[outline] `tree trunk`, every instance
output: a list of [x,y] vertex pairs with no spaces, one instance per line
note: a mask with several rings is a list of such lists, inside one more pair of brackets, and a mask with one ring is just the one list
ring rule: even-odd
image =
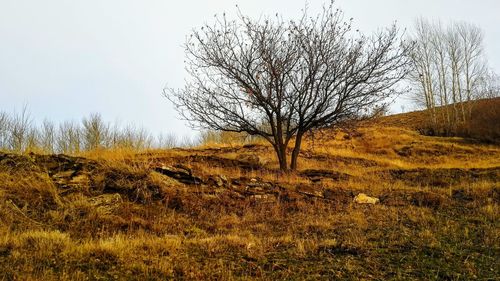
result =
[[293,150],[291,157],[290,169],[294,171],[297,169],[297,163],[300,150],[301,146],[302,139],[303,135],[303,132],[298,132],[296,136],[294,149]]
[[273,146],[276,152],[276,153],[280,167],[280,170],[285,171],[288,169],[287,163],[286,150],[286,146],[283,144],[276,144]]

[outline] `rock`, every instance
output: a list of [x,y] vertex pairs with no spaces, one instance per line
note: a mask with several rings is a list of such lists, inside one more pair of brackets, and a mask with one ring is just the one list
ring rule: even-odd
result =
[[254,201],[261,203],[273,203],[277,202],[277,199],[275,195],[273,194],[257,194],[253,195],[250,195],[249,198]]
[[330,170],[314,169],[309,169],[301,172],[300,173],[301,176],[304,176],[310,179],[311,181],[316,183],[321,181],[323,179],[331,179],[336,181],[341,180],[345,180],[349,179],[350,176],[347,174],[335,171]]
[[90,190],[91,182],[89,174],[83,173],[79,174],[75,174],[75,171],[65,171],[56,174],[52,176],[52,179],[57,186],[63,190],[59,195],[64,195],[75,191],[79,191]]
[[72,179],[76,172],[72,170],[68,170],[70,171],[65,171],[57,173],[53,175],[52,176],[53,181],[59,186],[65,186],[68,182],[68,181]]
[[256,179],[251,179],[249,183],[248,182],[245,188],[246,193],[251,194],[258,194],[267,192],[273,190],[273,186],[271,183],[259,181]]
[[89,175],[85,174],[81,174],[73,177],[69,183],[70,185],[74,186],[85,187],[89,187],[90,185],[90,179]]
[[354,202],[360,204],[375,204],[379,203],[380,200],[378,198],[372,197],[369,196],[363,193],[359,193],[354,199]]
[[250,149],[258,147],[258,145],[256,144],[245,144],[244,143],[243,148]]
[[225,175],[220,175],[219,177],[224,183],[228,184],[229,182],[229,181]]
[[31,158],[27,156],[11,153],[0,153],[0,169],[7,169],[12,172],[18,171],[22,171],[24,172],[28,171],[33,172],[40,172],[41,170]]
[[72,171],[76,174],[82,171],[90,171],[96,168],[99,165],[94,161],[79,157],[68,156],[63,154],[59,154],[55,155],[32,155],[32,157],[39,167],[43,167],[48,173],[50,177],[58,173],[68,171]]
[[217,187],[222,187],[224,186],[224,182],[221,177],[218,176],[214,178],[214,180],[216,184]]
[[114,204],[118,203],[122,201],[121,195],[117,193],[113,193],[115,194],[105,194],[90,198],[89,201],[93,206],[100,206],[105,205]]
[[263,164],[262,160],[258,155],[252,154],[244,154],[239,156],[237,160],[244,162],[251,166],[257,167],[262,165]]
[[207,183],[215,186],[220,188],[221,187],[229,187],[230,185],[228,180],[224,175],[220,175],[218,176],[210,176],[207,181]]
[[191,169],[185,167],[181,165],[177,165],[173,167],[168,166],[164,166],[155,168],[155,171],[167,176],[175,179],[182,183],[190,185],[196,185],[201,184],[204,182],[200,178],[193,175]]
[[323,198],[323,189],[322,187],[318,185],[300,184],[296,186],[296,191],[301,194],[304,195],[308,196],[317,197]]
[[120,194],[114,193],[116,194],[105,194],[90,198],[89,201],[93,206],[95,206],[100,213],[109,214],[113,213],[112,212],[116,207],[118,203],[122,202],[122,198],[121,198]]

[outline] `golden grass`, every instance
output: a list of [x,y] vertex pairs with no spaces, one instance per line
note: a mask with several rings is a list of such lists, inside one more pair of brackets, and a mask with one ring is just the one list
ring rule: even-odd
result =
[[[450,183],[444,186],[425,185],[389,177],[389,171],[424,169],[431,172],[443,168],[467,172],[471,168],[495,168],[499,166],[500,148],[493,146],[468,143],[458,138],[446,139],[423,137],[405,128],[359,128],[359,134],[346,139],[343,132],[333,132],[325,137],[306,140],[297,173],[279,173],[271,147],[260,144],[257,149],[245,148],[237,144],[180,149],[137,152],[130,150],[92,151],[80,155],[87,161],[95,161],[95,170],[78,172],[89,177],[90,186],[61,187],[54,180],[54,176],[36,162],[36,156],[23,156],[14,163],[0,162],[0,280],[328,280],[337,279],[360,280],[431,280],[494,279],[499,277],[498,261],[500,249],[499,178],[483,177],[473,181],[466,178],[444,178]],[[201,177],[224,176],[230,180],[252,179],[281,186],[288,197],[270,202],[253,198],[237,196],[237,188],[186,185],[153,171],[155,166],[181,164],[192,168],[194,174]],[[311,169],[341,172],[350,175],[346,180],[321,179],[317,184],[299,173]],[[257,168],[249,169],[230,165],[242,154],[255,154],[270,161]],[[352,197],[360,192],[379,197],[382,204],[365,206],[353,203]],[[331,196],[307,196],[297,192],[304,187],[321,195],[330,190]],[[219,157],[213,162],[197,160],[196,155]],[[422,172],[423,177],[433,176]]]

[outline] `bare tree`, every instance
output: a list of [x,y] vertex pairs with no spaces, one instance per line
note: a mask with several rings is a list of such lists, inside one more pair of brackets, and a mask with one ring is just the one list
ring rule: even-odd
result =
[[168,148],[172,148],[178,146],[178,139],[176,135],[172,133],[170,133],[165,135],[161,134],[157,137],[156,143],[156,147],[164,149]]
[[437,80],[432,69],[435,57],[434,56],[434,49],[435,45],[433,45],[434,34],[433,30],[429,28],[429,23],[423,19],[418,19],[415,24],[415,36],[421,40],[417,40],[410,57],[414,66],[413,70],[409,76],[412,81],[416,82],[418,90],[422,92],[415,96],[416,101],[422,104],[431,111],[432,118],[434,122],[435,98],[435,92],[436,88],[435,81]]
[[136,149],[136,150],[147,149],[151,148],[153,144],[153,139],[151,135],[143,128],[142,128],[129,125],[123,128],[116,126],[110,131],[109,135],[110,141],[107,141],[110,143],[110,147]]
[[11,119],[11,123],[9,127],[10,128],[9,137],[9,146],[10,150],[17,152],[21,152],[22,153],[26,151],[27,145],[29,138],[30,132],[32,128],[32,119],[28,110],[28,106],[24,106],[20,113],[14,115]]
[[89,117],[82,120],[82,126],[83,145],[85,150],[91,150],[101,148],[105,148],[109,146],[107,142],[109,141],[109,131],[110,133],[109,125],[104,122],[100,114],[93,113]]
[[[286,21],[279,16],[254,20],[239,13],[238,20],[228,20],[225,15],[218,17],[213,25],[206,25],[192,33],[185,45],[187,70],[190,76],[184,89],[165,91],[165,95],[176,105],[180,114],[196,128],[246,133],[262,137],[273,145],[282,170],[297,168],[297,161],[303,136],[307,132],[324,127],[337,126],[346,121],[369,115],[372,108],[384,102],[386,98],[397,92],[393,86],[406,75],[408,63],[407,52],[411,45],[400,42],[398,29],[394,26],[367,37],[352,29],[351,20],[345,21],[342,11],[333,8],[333,3],[311,18],[306,9],[299,20]],[[287,159],[287,146],[294,141],[289,167]]]
[[[436,76],[434,79],[438,82],[438,100],[434,95],[431,99],[437,100],[433,105],[441,106],[441,115],[441,119],[445,120],[446,124],[450,124],[451,120],[449,106],[448,108],[449,100],[449,95],[448,91],[449,87],[447,80],[448,75],[450,71],[449,69],[447,53],[447,48],[445,40],[442,40],[441,34],[444,33],[441,22],[437,22],[432,29],[430,24],[427,22],[421,27],[430,29],[432,30],[430,39],[433,51],[431,55],[433,66],[430,66],[431,72],[435,72]],[[433,122],[437,122],[436,116],[435,116],[433,116]],[[434,107],[432,113],[436,115],[436,110]],[[424,21],[422,18],[420,21]]]
[[[431,22],[424,19],[418,19],[415,24],[415,29],[412,39],[416,44],[411,54],[413,70],[409,78],[416,84],[416,101],[426,101],[422,103],[430,111],[431,122],[435,128],[444,124],[445,133],[453,130],[459,125],[464,125],[471,117],[473,104],[471,101],[480,97],[481,84],[487,74],[487,63],[484,57],[483,46],[483,37],[481,29],[474,25],[465,22],[453,23],[443,28],[440,22]],[[439,106],[440,118],[438,122],[438,108]]]
[[59,131],[58,129],[56,144],[57,142],[57,151],[61,153],[72,154],[80,153],[82,144],[81,137],[82,133],[80,127],[75,122],[67,121],[59,125]]
[[500,76],[492,71],[488,71],[486,74],[481,77],[481,78],[478,82],[478,88],[479,98],[496,98],[500,97]]
[[455,29],[459,36],[462,43],[463,55],[463,72],[462,76],[465,84],[465,97],[462,99],[467,101],[466,108],[462,107],[463,120],[465,121],[471,118],[472,107],[472,103],[469,102],[474,99],[479,98],[481,95],[479,88],[481,79],[488,75],[487,63],[484,57],[483,42],[483,32],[479,27],[465,22],[456,24]]
[[[0,150],[4,150],[21,153],[32,152],[76,154],[86,150],[101,148],[113,149],[118,148],[125,148],[139,150],[149,149],[158,145],[154,140],[152,135],[146,129],[130,125],[123,127],[116,124],[112,124],[104,122],[99,114],[91,114],[88,118],[83,118],[81,123],[71,121],[67,121],[57,125],[46,119],[38,126],[31,118],[26,106],[21,112],[10,115],[5,112],[0,112]],[[176,142],[175,135],[170,135],[168,139],[159,145],[170,142],[169,146],[174,146]]]
[[2,111],[1,113],[0,111],[0,150],[7,150],[9,147],[9,135],[11,122],[10,117],[7,113]]
[[56,144],[56,128],[53,122],[52,122],[47,119],[45,119],[42,123],[41,128],[40,126],[39,139],[40,137],[39,144],[41,149],[46,153],[54,153]]

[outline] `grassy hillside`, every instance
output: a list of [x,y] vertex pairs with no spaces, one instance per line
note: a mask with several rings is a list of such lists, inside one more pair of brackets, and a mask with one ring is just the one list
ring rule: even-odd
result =
[[[442,138],[422,136],[411,129],[381,124],[349,132],[327,131],[307,140],[299,162],[299,172],[288,174],[280,173],[271,147],[263,144],[223,146],[212,145],[193,149],[176,149],[138,153],[127,151],[98,151],[75,157],[60,155],[30,155],[0,154],[0,279],[5,280],[235,280],[304,280],[338,279],[357,280],[443,280],[496,279],[500,277],[500,211],[500,147],[473,143],[460,138]],[[376,197],[381,201],[375,205],[355,203],[353,198],[360,193]]]
[[[437,107],[436,112],[437,124],[432,124],[429,111],[425,110],[393,115],[382,118],[380,121],[384,126],[394,126],[407,128],[416,130],[424,134],[431,135],[442,135],[466,137],[479,141],[500,144],[500,97],[495,98],[481,99],[470,102],[470,104],[464,103],[465,106],[471,110],[470,119],[463,123],[447,128],[445,117],[445,112],[453,113],[453,104],[446,107]],[[458,103],[455,107],[460,108],[462,104]]]

